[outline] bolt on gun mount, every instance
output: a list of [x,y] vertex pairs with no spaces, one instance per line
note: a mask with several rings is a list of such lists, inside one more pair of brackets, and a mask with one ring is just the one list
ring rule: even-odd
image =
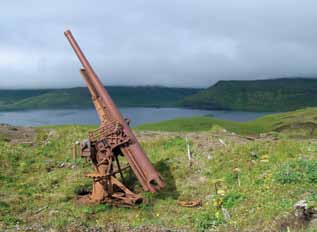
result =
[[[156,192],[165,186],[164,182],[160,175],[153,166],[134,135],[127,122],[123,117],[115,105],[107,91],[94,71],[70,31],[68,30],[64,33],[69,42],[84,68],[79,70],[87,85],[92,97],[93,102],[100,120],[100,127],[96,130],[89,133],[89,139],[85,142],[81,143],[81,155],[86,157],[91,160],[95,169],[95,173],[85,175],[93,179],[93,186],[92,193],[84,198],[83,202],[92,202],[109,203],[114,204],[119,203],[130,205],[137,204],[142,202],[142,198],[131,191],[116,178],[116,174],[120,174],[122,181],[124,180],[122,171],[127,168],[130,167],[145,191]],[[128,162],[128,166],[124,168],[120,168],[118,155],[123,155]],[[116,163],[116,170],[114,170],[114,163]]]

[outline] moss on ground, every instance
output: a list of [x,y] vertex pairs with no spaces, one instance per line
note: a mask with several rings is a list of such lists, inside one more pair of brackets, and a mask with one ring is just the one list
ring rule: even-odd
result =
[[[18,227],[35,231],[40,228],[62,230],[79,230],[83,228],[114,228],[118,230],[128,230],[132,228],[159,228],[182,229],[190,231],[203,231],[213,228],[219,231],[238,231],[248,230],[261,231],[265,229],[299,231],[305,229],[291,221],[294,203],[306,197],[314,204],[317,197],[317,140],[312,138],[291,138],[286,134],[278,133],[253,140],[248,140],[224,131],[217,127],[205,132],[175,133],[157,133],[156,137],[146,133],[141,135],[143,146],[157,170],[161,173],[167,184],[164,190],[155,194],[144,193],[138,184],[133,189],[142,195],[148,202],[134,208],[120,208],[103,205],[78,205],[74,199],[77,193],[90,187],[90,180],[84,177],[84,174],[91,171],[90,165],[81,159],[71,160],[71,145],[77,140],[86,138],[87,132],[94,127],[88,126],[37,127],[38,135],[34,144],[16,144],[0,141],[0,230],[10,229],[14,231]],[[186,208],[178,205],[178,200],[192,200],[203,199],[203,206],[196,208]],[[194,161],[190,169],[187,158],[185,136],[188,136]],[[291,115],[286,119],[281,115],[268,116],[263,120],[268,123],[271,116],[285,123]],[[294,117],[299,117],[301,111],[297,111]],[[316,109],[309,109],[314,113]]]

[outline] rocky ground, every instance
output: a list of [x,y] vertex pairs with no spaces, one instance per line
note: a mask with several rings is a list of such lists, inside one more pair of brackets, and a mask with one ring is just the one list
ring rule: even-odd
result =
[[33,144],[36,138],[36,131],[34,128],[28,127],[22,127],[14,126],[6,124],[0,124],[0,140],[7,142],[13,143],[18,144],[16,143],[25,144]]

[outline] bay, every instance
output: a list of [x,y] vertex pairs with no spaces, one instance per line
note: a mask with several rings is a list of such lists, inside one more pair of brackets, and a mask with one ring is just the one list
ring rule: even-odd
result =
[[[127,108],[120,108],[121,113],[127,118],[131,120],[131,126],[137,126],[146,123],[150,123],[182,117],[203,116],[213,116],[220,119],[224,119],[242,122],[252,120],[269,113],[231,111],[215,110],[199,110],[195,109],[173,108],[125,107]],[[39,110],[17,111],[0,112],[0,123],[2,123],[20,126],[34,126],[53,125],[76,124],[98,124],[99,122],[95,109],[55,109],[53,110]]]

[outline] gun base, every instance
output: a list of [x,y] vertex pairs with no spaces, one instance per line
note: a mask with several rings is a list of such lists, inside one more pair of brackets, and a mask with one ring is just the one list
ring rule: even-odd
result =
[[77,202],[81,204],[100,204],[104,203],[109,205],[118,206],[127,206],[127,207],[140,204],[143,202],[143,198],[136,194],[131,191],[115,178],[111,177],[105,181],[111,182],[111,186],[108,185],[108,187],[112,188],[113,192],[105,191],[104,185],[105,185],[104,180],[100,179],[94,179],[93,185],[93,189],[91,193],[81,196],[77,197]]

